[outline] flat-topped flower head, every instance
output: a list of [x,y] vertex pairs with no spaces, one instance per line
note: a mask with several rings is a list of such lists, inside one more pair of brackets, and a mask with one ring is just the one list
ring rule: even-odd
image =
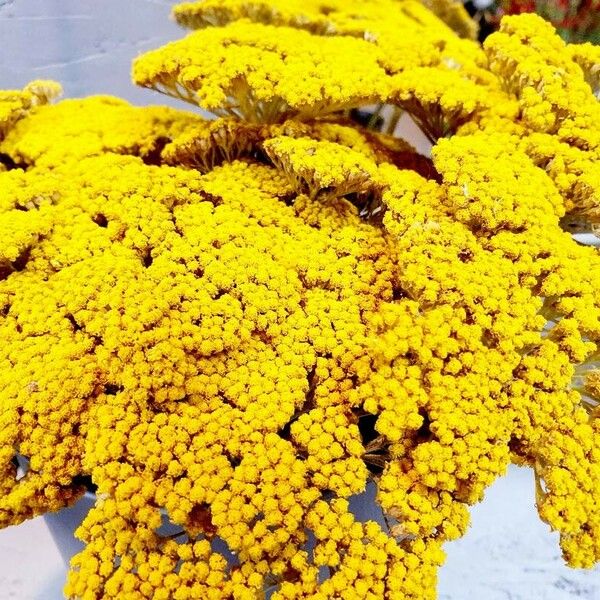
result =
[[409,25],[416,27],[444,22],[461,36],[475,39],[478,28],[459,1],[453,0],[424,0],[422,4],[416,0],[368,0],[358,3],[350,3],[343,0],[331,0],[325,4],[319,0],[203,0],[180,3],[173,8],[172,15],[180,25],[192,29],[224,25],[236,20],[246,19],[267,24],[292,26],[321,34],[337,34],[361,36],[378,28],[374,24],[392,21],[392,25],[398,29]]
[[225,161],[229,161],[246,156],[250,156],[257,151],[260,142],[264,136],[260,127],[232,118],[222,118],[214,121],[200,122],[186,129],[163,149],[160,157],[168,164],[186,166],[197,169],[201,172],[206,172]]
[[287,174],[298,193],[307,193],[311,198],[317,195],[339,197],[350,194],[367,193],[376,187],[377,165],[361,153],[332,142],[315,140],[307,137],[293,138],[285,135],[268,139],[263,145],[268,156],[279,169]]
[[567,48],[570,52],[572,58],[582,69],[587,82],[590,86],[595,96],[600,99],[600,46],[587,42],[580,44],[570,44]]
[[250,122],[272,123],[296,116],[301,120],[386,99],[388,90],[386,73],[380,64],[381,53],[372,45],[365,41],[348,37],[320,37],[301,30],[250,23],[241,21],[227,26],[196,31],[182,40],[145,54],[134,61],[133,78],[136,83],[185,100],[217,114],[236,116]]
[[493,98],[484,87],[465,77],[460,71],[440,67],[417,67],[402,72],[392,77],[390,102],[407,111],[418,124],[427,137],[433,142],[452,134],[462,125],[479,113],[490,107]]
[[462,4],[453,0],[437,0],[427,2],[428,9],[419,0],[369,0],[358,3],[350,3],[343,0],[334,0],[325,4],[312,0],[301,2],[294,0],[281,0],[274,2],[263,0],[230,0],[222,1],[204,0],[200,2],[189,2],[174,6],[173,17],[182,25],[193,29],[226,25],[239,20],[248,20],[257,23],[298,28],[320,35],[335,36],[351,36],[366,40],[383,50],[383,64],[388,72],[395,73],[405,69],[449,62],[455,67],[477,72],[479,76],[485,75],[490,76],[481,66],[483,52],[476,43],[459,38],[450,27],[454,27],[460,36],[473,37],[475,24],[468,16]]
[[398,164],[408,163],[416,165],[422,163],[421,168],[426,168],[427,159],[417,154],[414,148],[403,139],[371,131],[343,121],[317,121],[310,123],[288,120],[280,124],[254,124],[229,117],[199,123],[196,127],[191,127],[166,146],[161,154],[161,158],[168,164],[187,166],[206,172],[221,163],[243,157],[261,158],[265,153],[268,140],[280,136],[295,138],[305,137],[317,141],[327,141],[339,144],[352,149],[378,163],[383,162]]
[[522,118],[526,125],[535,131],[551,133],[558,136],[561,140],[583,149],[594,150],[600,146],[600,135],[594,125],[600,117],[600,106],[580,67],[573,59],[567,47],[550,24],[533,13],[503,18],[500,30],[488,38],[484,44],[490,63],[490,68],[503,82],[506,89],[517,96],[522,112]]
[[598,160],[600,156],[600,149],[593,151],[586,151],[563,141],[557,136],[546,133],[539,133],[533,132],[520,138],[517,143],[522,150],[526,153],[535,165],[543,169],[550,177],[561,195],[566,214],[567,221],[599,223],[600,217],[600,206],[598,201],[600,197],[600,165]]
[[510,137],[499,135],[459,136],[450,140],[443,140],[433,149],[434,163],[444,182],[448,208],[454,218],[485,234],[505,230],[522,230],[547,223],[555,225],[564,212],[563,202],[551,179],[540,169],[533,165],[526,155],[516,150],[512,150]]
[[0,144],[0,152],[7,154],[17,165],[53,167],[58,166],[68,159],[79,159],[108,152],[140,156],[149,161],[156,160],[165,143],[185,130],[201,122],[201,118],[193,114],[166,107],[134,107],[122,100],[108,96],[94,96],[84,99],[69,99],[54,105],[40,106],[19,122]]
[[[273,1],[265,0],[206,0],[198,2],[186,2],[173,6],[172,17],[182,26],[192,29],[226,25],[237,20],[246,19],[265,24],[295,26],[323,32],[327,29],[326,11],[322,10],[322,3],[311,0],[306,1],[298,0],[277,0]],[[339,0],[334,0],[333,6],[339,4]]]
[[5,136],[12,126],[30,110],[36,106],[46,104],[59,97],[62,93],[62,89],[60,85],[53,81],[38,80],[31,82],[21,90],[4,90],[0,91],[0,141]]

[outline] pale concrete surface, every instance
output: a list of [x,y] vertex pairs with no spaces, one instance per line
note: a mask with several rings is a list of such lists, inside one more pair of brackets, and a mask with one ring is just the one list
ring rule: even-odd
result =
[[600,567],[592,571],[570,569],[563,564],[558,543],[558,534],[551,532],[549,526],[539,520],[535,507],[534,479],[531,469],[511,466],[507,475],[499,479],[488,490],[484,501],[471,509],[472,525],[465,538],[446,544],[447,561],[440,571],[439,586],[439,600],[572,600],[577,599],[600,600]]
[[63,84],[66,96],[71,97],[102,93],[118,95],[136,103],[164,103],[169,101],[165,96],[137,88],[130,83],[130,62],[136,55],[182,36],[184,31],[168,18],[171,6],[177,2],[170,0],[0,0],[0,88],[20,88],[32,79],[56,79]]
[[[182,32],[167,17],[172,0],[0,0],[0,88],[16,88],[35,78],[55,78],[63,84],[67,96],[73,97],[96,93],[116,94],[136,103],[178,103],[146,90],[137,90],[129,82],[130,61],[137,54],[181,36]],[[448,562],[440,572],[439,600],[549,600],[600,600],[600,571],[572,571],[562,564],[555,534],[551,534],[535,513],[532,476],[527,470],[513,468],[508,476],[498,481],[489,491],[486,501],[473,510],[473,526],[466,538],[448,545]],[[38,519],[0,531],[0,600],[57,600],[62,597],[61,591],[65,574],[64,563],[43,520]]]
[[0,531],[0,599],[5,600],[58,600],[63,597],[62,592],[65,576],[65,565],[42,516],[22,524]]

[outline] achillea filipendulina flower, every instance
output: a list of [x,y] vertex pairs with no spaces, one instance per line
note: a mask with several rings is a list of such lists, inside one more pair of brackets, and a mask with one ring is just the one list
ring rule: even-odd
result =
[[[393,20],[395,26],[411,20],[413,26],[426,25],[439,22],[429,11],[433,12],[436,16],[463,37],[476,38],[477,26],[469,17],[462,4],[453,0],[424,0],[422,4],[415,0],[365,0],[360,7],[342,0],[332,0],[326,5],[319,1],[311,0],[302,2],[295,0],[203,0],[178,4],[173,9],[172,15],[180,25],[192,29],[196,29],[213,26],[222,26],[236,20],[247,19],[260,23],[276,25],[283,25],[306,29],[314,33],[327,35],[340,34],[361,36],[369,23]],[[429,10],[423,9],[423,3]]]
[[476,113],[480,112],[489,106],[490,100],[484,87],[477,85],[454,70],[435,67],[422,67],[408,70],[393,77],[392,89],[390,101],[410,114],[430,140],[434,142],[453,133]]
[[376,164],[361,153],[344,147],[336,143],[324,141],[316,141],[308,137],[294,138],[286,136],[279,136],[267,140],[264,145],[266,153],[279,170],[286,173],[299,193],[305,193],[312,197],[319,195],[339,197],[354,193],[367,193],[375,183],[377,168]]
[[[73,560],[65,592],[69,598],[275,598],[435,599],[436,570],[444,560],[443,545],[468,529],[469,509],[512,461],[535,469],[539,515],[560,533],[563,556],[573,566],[590,567],[600,560],[600,448],[600,259],[596,249],[582,246],[563,230],[566,219],[599,220],[594,51],[563,44],[543,21],[531,16],[509,19],[484,48],[459,36],[418,1],[374,0],[364,3],[227,0],[188,3],[174,9],[178,21],[197,30],[183,40],[137,58],[133,71],[136,82],[210,109],[222,117],[212,121],[166,108],[136,108],[106,96],[36,107],[31,99],[5,112],[0,146],[0,362],[9,366],[0,373],[0,524],[5,526],[76,501],[88,477],[98,498],[76,534],[87,545]],[[431,160],[391,134],[405,109],[434,143]],[[380,523],[359,521],[351,511],[352,497],[366,491],[384,512]],[[378,102],[368,127],[355,123],[352,109]],[[453,24],[452,3],[435,3],[441,16]],[[16,454],[29,460],[26,474],[17,477]],[[162,527],[166,520],[179,530],[168,537]]]
[[62,88],[57,82],[40,80],[31,82],[21,90],[4,90],[0,91],[0,140],[4,137],[16,122],[24,116],[34,107],[40,105],[44,105],[62,95]]
[[499,31],[488,38],[485,43],[491,70],[501,78],[507,90],[515,94],[519,100],[524,122],[535,131],[556,134],[560,139],[585,150],[594,150],[600,143],[600,137],[590,124],[600,119],[600,107],[579,66],[572,59],[563,42],[555,33],[551,25],[536,15],[526,15],[505,18]]
[[544,169],[551,178],[562,196],[562,201],[569,218],[588,220],[594,222],[598,222],[598,200],[600,192],[600,172],[598,163],[599,151],[588,151],[578,148],[560,140],[555,136],[543,133],[532,133],[521,138],[520,145],[536,165]]
[[190,166],[205,173],[225,161],[245,157],[261,157],[265,151],[265,143],[276,136],[284,136],[292,138],[308,137],[314,140],[329,141],[355,150],[377,162],[388,162],[400,165],[406,163],[420,165],[425,169],[426,162],[409,143],[402,139],[353,126],[348,123],[333,121],[319,121],[309,124],[297,121],[286,121],[281,124],[251,124],[232,118],[223,118],[212,121],[207,121],[190,128],[166,146],[161,154],[163,159],[169,164]]
[[7,154],[16,164],[54,167],[64,162],[67,157],[77,159],[109,152],[141,156],[150,162],[156,158],[165,143],[182,132],[202,122],[200,118],[192,114],[165,107],[151,107],[144,109],[131,106],[123,100],[107,96],[97,96],[79,100],[65,100],[55,105],[39,107],[19,123],[13,129],[0,144],[0,152]]
[[202,172],[206,172],[225,161],[229,161],[246,156],[251,156],[256,150],[259,143],[263,138],[261,128],[232,118],[222,118],[211,121],[205,121],[188,128],[164,147],[160,157],[167,163],[173,165],[184,165]]
[[[290,117],[310,118],[325,113],[354,107],[384,99],[389,91],[385,70],[380,65],[379,54],[373,46],[365,41],[348,37],[319,37],[300,30],[247,23],[241,21],[223,27],[196,31],[184,39],[139,57],[134,64],[134,79],[136,83],[188,101],[220,115],[233,115],[252,122],[278,122]],[[333,63],[339,65],[335,70],[330,69]]]
[[540,169],[533,165],[526,155],[510,148],[510,138],[500,136],[474,136],[459,136],[452,140],[442,140],[433,150],[434,164],[442,176],[445,190],[447,208],[454,218],[483,234],[500,231],[516,231],[553,223],[564,214],[563,202],[551,179]]
[[574,61],[582,68],[584,75],[594,94],[598,97],[600,93],[600,46],[589,43],[571,44],[567,46]]
[[[255,22],[274,25],[286,25],[302,27],[307,27],[316,32],[327,30],[327,11],[321,10],[320,3],[312,0],[305,2],[290,0],[275,1],[259,0],[210,0],[199,2],[186,2],[174,6],[172,13],[174,18],[180,25],[192,29],[198,29],[207,27],[222,26],[234,21],[242,19],[250,19]],[[338,1],[332,3],[329,8],[333,11],[340,8]]]

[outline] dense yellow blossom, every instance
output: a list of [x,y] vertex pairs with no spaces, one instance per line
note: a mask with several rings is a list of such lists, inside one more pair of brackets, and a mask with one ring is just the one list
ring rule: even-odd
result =
[[0,141],[5,136],[14,124],[36,106],[46,104],[58,97],[62,94],[62,88],[58,83],[51,81],[38,80],[31,82],[21,90],[4,90],[0,91]]
[[[319,0],[300,1],[296,0],[202,0],[193,2],[186,2],[176,5],[173,9],[173,16],[180,25],[192,29],[224,25],[236,20],[245,19],[267,24],[292,26],[323,35],[343,34],[359,35],[374,22],[393,19],[394,25],[410,23],[413,27],[421,25],[429,25],[439,22],[433,14],[423,9],[420,3],[415,0],[364,0],[359,7],[344,0],[332,0],[325,5]],[[463,6],[453,0],[424,0],[423,4],[449,26],[453,28],[461,35],[471,38],[476,37],[476,25],[468,16]]]
[[[223,25],[241,19],[250,19],[257,22],[295,27],[323,35],[343,34],[363,38],[382,51],[372,48],[373,55],[389,74],[407,71],[392,87],[397,92],[388,98],[388,102],[397,102],[414,117],[425,122],[429,127],[428,134],[436,138],[447,133],[463,122],[465,116],[481,105],[485,91],[468,84],[467,77],[490,84],[495,78],[483,68],[485,57],[478,45],[458,38],[436,17],[419,3],[414,1],[378,0],[362,3],[359,10],[355,4],[340,2],[329,3],[324,9],[322,3],[268,2],[249,2],[245,0],[232,0],[228,2],[198,2],[179,5],[174,8],[175,18],[188,27],[205,27],[209,25]],[[440,99],[443,94],[443,115],[429,118],[422,104],[431,110],[431,105]],[[433,3],[444,12],[447,8],[453,13],[465,10],[459,3]],[[434,66],[450,67],[449,73],[412,71],[416,68]],[[458,98],[467,101],[472,107],[463,109]],[[361,59],[357,56],[347,61],[353,64],[359,63]],[[433,84],[442,76],[444,80]]]
[[506,89],[516,94],[521,108],[522,118],[526,125],[535,131],[556,134],[560,140],[586,150],[591,150],[600,146],[600,135],[596,128],[590,128],[590,123],[597,122],[600,117],[600,107],[579,65],[573,61],[562,40],[554,31],[551,25],[535,14],[504,18],[500,30],[486,40],[485,46],[490,62],[490,67],[502,80]]
[[365,487],[368,473],[362,458],[364,450],[359,429],[341,406],[332,406],[327,408],[314,408],[299,417],[291,426],[292,440],[307,453],[305,465],[308,470],[312,472],[311,476],[318,487],[331,490],[344,497],[363,491]]
[[[565,45],[541,19],[528,15],[506,19],[483,49],[470,38],[475,28],[452,0],[421,3],[412,0],[320,1],[208,0],[175,6],[175,19],[198,32],[135,59],[136,82],[209,109],[220,118],[213,120],[163,107],[139,108],[105,95],[44,106],[54,88],[38,84],[0,97],[0,160],[0,362],[0,498],[0,526],[72,504],[91,483],[97,501],[76,533],[86,546],[73,560],[65,592],[68,598],[256,600],[270,594],[273,599],[435,600],[436,570],[444,561],[443,544],[467,532],[470,508],[512,461],[535,470],[538,513],[559,534],[563,555],[571,566],[590,567],[600,560],[600,255],[562,230],[566,223],[599,221],[597,54],[592,47]],[[404,110],[434,145],[429,159],[392,134]],[[381,507],[381,522],[361,522],[351,507],[359,500]],[[354,110],[373,103],[373,114],[359,126]]]
[[42,106],[32,111],[28,117],[20,121],[0,144],[0,152],[5,153],[17,164],[53,167],[61,164],[68,158],[78,159],[108,152],[140,156],[149,161],[155,160],[166,142],[201,121],[196,115],[165,107],[151,107],[144,109],[133,107],[122,100],[107,96],[98,96],[79,100],[65,100],[55,105]]
[[510,148],[510,139],[500,136],[475,136],[460,136],[451,140],[442,140],[433,150],[434,164],[443,177],[447,208],[453,217],[474,229],[492,232],[501,230],[516,231],[530,228],[535,225],[541,226],[555,224],[564,211],[562,198],[547,175],[529,161],[526,155]]
[[598,165],[598,151],[586,151],[559,140],[556,136],[545,133],[531,133],[519,139],[519,144],[536,165],[544,169],[551,178],[561,195],[564,207],[570,218],[580,218],[586,220],[597,221],[600,215],[597,214],[600,189],[600,171]]
[[327,141],[342,145],[344,150],[350,148],[378,163],[383,162],[398,164],[407,163],[424,166],[427,162],[425,158],[417,154],[413,147],[405,140],[336,121],[318,121],[310,124],[294,121],[268,125],[247,123],[233,118],[223,118],[212,121],[202,122],[188,129],[165,147],[161,154],[163,160],[172,165],[184,165],[206,172],[224,161],[244,157],[260,156],[265,150],[265,143],[272,138],[283,135],[291,138],[308,137],[314,140]]
[[301,30],[248,23],[241,21],[222,27],[196,31],[184,39],[143,55],[134,61],[133,76],[135,83],[181,98],[218,114],[237,116],[249,121],[274,122],[295,116],[306,119],[324,112],[331,112],[385,99],[388,89],[386,73],[380,63],[379,54],[373,46],[365,41],[348,37],[320,37]]
[[600,47],[587,42],[587,43],[567,45],[567,49],[570,53],[573,60],[582,68],[585,78],[597,98],[600,93]]
[[520,147],[535,163],[549,174],[562,196],[568,219],[586,228],[598,221],[597,209],[600,178],[597,165],[600,139],[596,134],[600,114],[597,99],[598,52],[590,44],[566,45],[548,24],[533,14],[516,19],[505,19],[500,31],[489,38],[485,45],[491,68],[496,74],[509,95],[493,91],[496,101],[490,112],[479,113],[477,123],[468,123],[461,128],[461,133],[474,133],[483,129],[493,135],[500,131],[512,137],[511,144]]
[[226,160],[230,161],[245,156],[249,157],[257,150],[259,143],[263,137],[259,127],[244,123],[232,118],[224,118],[211,121],[201,122],[187,128],[161,151],[161,158],[167,163],[173,165],[185,165],[206,173]]
[[325,4],[312,0],[304,2],[281,0],[275,2],[264,0],[204,0],[200,2],[186,2],[174,7],[173,16],[182,25],[193,29],[216,25],[222,26],[237,20],[248,19],[255,22],[304,29],[319,35],[348,35],[364,39],[384,49],[383,65],[391,73],[420,66],[429,66],[442,63],[488,81],[494,78],[484,67],[486,57],[477,43],[456,37],[447,24],[468,37],[474,37],[475,25],[467,16],[462,4],[453,0],[426,0],[423,4],[415,0],[368,0],[358,4],[340,0],[334,0]]
[[[193,29],[203,28],[209,26],[222,26],[239,19],[248,18],[256,22],[277,25],[287,25],[303,27],[307,26],[316,32],[326,30],[328,25],[325,11],[319,10],[322,3],[313,1],[289,0],[272,1],[262,0],[209,0],[200,2],[187,2],[176,5],[173,9],[173,16],[180,25]],[[332,3],[332,8],[340,10],[339,1]]]
[[454,70],[430,67],[421,67],[408,70],[392,77],[392,92],[389,101],[410,113],[422,130],[433,142],[454,132],[477,112],[487,107],[490,102],[486,89],[477,85]]
[[292,138],[285,135],[268,139],[264,144],[265,151],[276,167],[287,175],[298,192],[307,194],[311,197],[330,194],[337,197],[344,196],[353,193],[367,192],[376,180],[377,165],[362,154],[333,142],[317,141],[307,137]]

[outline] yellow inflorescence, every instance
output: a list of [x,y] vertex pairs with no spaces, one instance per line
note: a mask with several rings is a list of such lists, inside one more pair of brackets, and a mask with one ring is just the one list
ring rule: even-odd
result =
[[393,76],[393,91],[390,97],[391,102],[411,114],[422,130],[433,142],[455,131],[477,113],[489,106],[491,99],[485,88],[466,78],[458,70],[448,69],[437,67],[417,67]]
[[[396,22],[411,20],[413,26],[436,24],[439,28],[440,22],[421,6],[417,0],[364,0],[359,8],[343,0],[331,0],[326,4],[318,0],[202,0],[182,3],[174,7],[173,16],[180,25],[192,29],[214,26],[221,26],[236,20],[246,19],[267,24],[287,25],[321,34],[342,34],[359,35],[367,23],[379,20],[392,19]],[[439,18],[463,37],[476,38],[477,27],[474,21],[470,19],[463,5],[455,0],[423,0],[423,4]]]
[[377,165],[362,153],[333,142],[317,141],[308,137],[294,138],[286,136],[280,136],[266,140],[264,147],[267,155],[278,169],[288,175],[297,191],[305,193],[314,198],[318,194],[325,195],[330,194],[336,197],[369,190],[376,178]]
[[139,156],[152,161],[167,142],[189,128],[203,122],[200,118],[192,114],[165,107],[151,107],[144,109],[131,106],[123,100],[107,96],[97,96],[79,100],[65,100],[55,105],[43,106],[36,109],[25,119],[18,123],[0,144],[0,151],[10,155],[17,164],[50,167],[58,166],[68,158],[77,159],[109,152]]
[[342,145],[344,151],[348,148],[378,163],[385,162],[398,164],[413,163],[419,156],[406,140],[337,122],[319,121],[308,123],[291,120],[278,124],[252,124],[229,117],[201,122],[187,130],[177,137],[162,150],[161,157],[169,164],[190,166],[204,173],[226,160],[230,161],[238,158],[256,156],[265,151],[271,139],[275,137],[300,138],[307,137],[314,141],[331,142]]
[[589,43],[571,44],[567,48],[570,52],[572,59],[582,68],[585,78],[597,98],[600,93],[600,46]]
[[60,85],[52,81],[39,80],[31,82],[21,90],[4,90],[0,91],[0,141],[4,137],[15,123],[24,116],[35,106],[46,104],[58,97],[62,94],[62,89]]
[[373,47],[367,42],[349,37],[320,37],[292,28],[283,28],[241,21],[219,28],[212,28],[191,33],[187,38],[141,56],[134,63],[133,75],[136,83],[189,101],[217,114],[233,115],[249,121],[274,122],[286,117],[310,118],[318,114],[382,100],[388,93],[386,74]]
[[512,132],[536,164],[548,171],[564,198],[567,211],[576,218],[596,222],[599,218],[596,210],[600,177],[597,166],[600,149],[600,137],[595,125],[600,119],[600,105],[597,99],[598,52],[586,46],[566,45],[546,22],[534,15],[524,15],[516,19],[512,17],[504,19],[500,31],[489,38],[485,45],[491,70],[497,74],[506,89],[513,93],[518,100],[521,116],[519,122],[514,124]]
[[[444,562],[443,544],[467,532],[469,509],[512,461],[535,470],[538,513],[559,533],[564,557],[574,567],[591,567],[600,560],[600,255],[575,241],[565,226],[591,227],[600,220],[597,53],[593,47],[565,45],[542,19],[529,15],[505,19],[483,48],[469,38],[475,29],[453,3],[406,0],[348,2],[209,0],[178,5],[174,17],[194,31],[186,38],[135,59],[134,81],[209,109],[220,117],[212,121],[164,107],[138,108],[106,96],[46,105],[56,88],[39,82],[0,97],[0,526],[72,504],[91,483],[97,500],[76,533],[86,546],[73,560],[65,592],[68,598],[182,599],[436,599],[436,569]],[[433,145],[430,159],[393,134],[405,111]],[[379,522],[361,521],[351,508],[360,494],[383,512]],[[377,102],[366,121],[356,110]]]
[[600,111],[596,98],[584,78],[581,68],[572,58],[563,41],[555,34],[551,25],[535,15],[526,15],[518,18],[510,17],[504,19],[500,31],[489,39],[485,46],[490,62],[490,67],[503,81],[506,88],[515,93],[519,101],[524,123],[534,130],[555,134],[562,140],[584,149],[595,149],[600,141],[600,136],[596,130],[590,131],[589,123],[598,118]]

